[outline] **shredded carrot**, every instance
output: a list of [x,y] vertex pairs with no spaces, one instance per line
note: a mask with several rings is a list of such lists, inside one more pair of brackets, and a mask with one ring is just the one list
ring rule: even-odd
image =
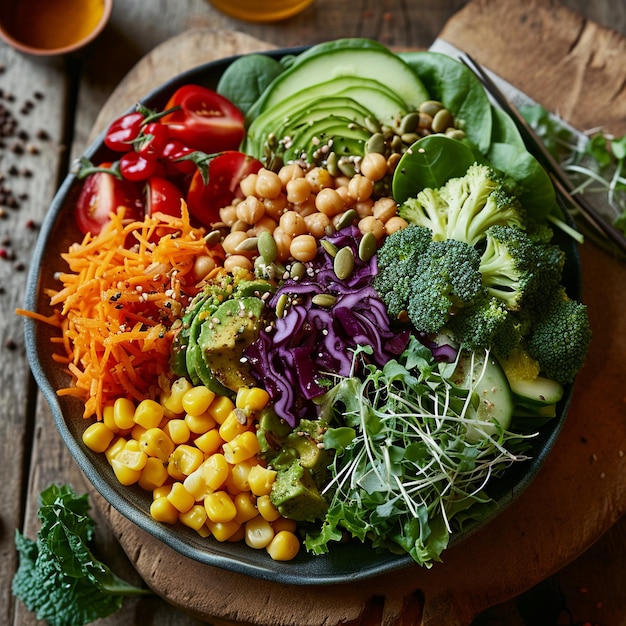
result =
[[46,291],[52,305],[58,307],[50,317],[23,310],[17,312],[42,322],[51,323],[62,330],[62,338],[52,339],[66,354],[54,356],[57,362],[65,364],[74,380],[74,386],[58,390],[58,395],[78,395],[85,402],[84,417],[96,416],[100,421],[105,406],[121,396],[137,400],[157,396],[159,376],[167,374],[171,345],[176,331],[171,327],[200,288],[195,282],[193,271],[195,261],[199,255],[214,255],[216,251],[206,246],[204,230],[191,226],[186,205],[183,204],[180,218],[158,214],[129,224],[122,211],[113,217],[97,236],[87,235],[62,255],[70,270],[59,275],[60,289]]

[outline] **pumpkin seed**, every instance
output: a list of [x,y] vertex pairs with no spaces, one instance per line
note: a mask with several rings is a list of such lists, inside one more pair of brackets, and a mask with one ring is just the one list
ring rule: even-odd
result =
[[220,242],[222,236],[220,230],[213,230],[207,234],[204,238],[207,245],[211,246],[215,245]]
[[277,318],[281,318],[284,317],[288,303],[288,295],[284,293],[280,295],[276,305],[276,309],[275,310]]
[[419,112],[426,114],[432,117],[434,117],[440,110],[444,108],[443,104],[441,102],[433,100],[429,100],[422,103],[419,108]]
[[381,127],[378,121],[369,117],[365,117],[363,121],[364,121],[364,125],[366,129],[373,134],[380,133]]
[[401,135],[402,142],[407,145],[411,145],[420,139],[420,135],[416,134],[418,133],[412,132],[414,133],[405,133]]
[[445,134],[448,137],[453,139],[462,140],[465,136],[465,132],[462,130],[451,127],[446,129]]
[[372,153],[385,154],[385,139],[383,134],[381,132],[372,134],[365,144],[365,153]]
[[303,278],[306,272],[306,267],[302,262],[296,261],[291,266],[289,272],[289,276],[293,279],[299,279]]
[[358,213],[353,209],[349,209],[345,211],[335,225],[336,230],[340,230],[346,227],[351,225],[358,217]]
[[344,159],[339,159],[338,163],[338,167],[341,173],[345,176],[351,178],[355,176],[356,172],[355,164],[352,161]]
[[278,252],[277,245],[272,235],[269,231],[264,231],[259,234],[257,247],[259,254],[263,257],[266,262],[271,263],[277,258]]
[[446,109],[442,109],[437,112],[433,118],[432,124],[432,128],[433,132],[438,133],[443,132],[449,127],[453,125],[453,119],[451,113]]
[[402,135],[406,133],[412,133],[417,129],[420,118],[419,112],[415,111],[407,114],[401,119],[398,130],[398,134]]
[[255,252],[258,248],[258,237],[250,237],[241,241],[235,248],[235,252]]
[[339,176],[340,172],[338,165],[338,158],[335,152],[330,152],[327,157],[326,167],[328,171],[331,176],[335,177]]
[[373,256],[377,250],[377,241],[375,236],[370,230],[363,235],[359,244],[358,254],[360,259],[364,262],[368,262]]
[[312,303],[318,306],[321,306],[325,308],[329,308],[333,306],[338,298],[330,294],[325,293],[315,294],[312,299]]
[[336,255],[338,250],[337,248],[333,243],[326,239],[322,239],[320,242],[325,251],[332,257],[334,258]]
[[355,263],[354,254],[351,248],[346,246],[339,250],[335,256],[333,266],[334,273],[340,280],[344,280],[350,276],[353,272]]

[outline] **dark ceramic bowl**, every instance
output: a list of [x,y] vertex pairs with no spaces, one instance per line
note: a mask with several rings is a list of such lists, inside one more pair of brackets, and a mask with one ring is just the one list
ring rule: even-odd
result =
[[[390,572],[413,564],[411,557],[373,550],[370,546],[356,542],[334,545],[328,555],[314,557],[302,550],[295,560],[288,562],[273,561],[264,551],[254,550],[242,543],[219,543],[211,538],[203,539],[194,531],[181,525],[169,526],[156,522],[149,514],[151,494],[137,487],[127,487],[119,484],[104,456],[91,451],[82,444],[82,433],[91,422],[82,418],[82,404],[74,398],[57,396],[55,391],[71,382],[62,369],[52,358],[51,337],[56,331],[48,325],[25,319],[25,333],[28,358],[35,377],[50,406],[58,429],[75,460],[98,491],[117,511],[134,523],[183,555],[199,562],[279,583],[314,585],[354,581]],[[41,230],[34,254],[28,282],[25,308],[47,316],[52,311],[44,289],[56,286],[55,273],[64,269],[60,254],[81,237],[71,213],[82,183],[70,174],[56,194]],[[534,478],[554,444],[565,418],[572,392],[570,385],[558,407],[558,416],[532,440],[531,461],[514,465],[503,477],[492,481],[487,490],[498,505],[491,518],[452,535],[451,546],[467,540],[477,529],[490,521],[519,496]],[[234,59],[229,58],[204,65],[178,76],[149,94],[142,102],[150,108],[162,108],[173,91],[185,83],[192,82],[215,89],[220,76]],[[576,248],[570,239],[560,242],[567,254],[565,273],[567,292],[576,297],[580,290],[580,268]],[[110,156],[101,136],[87,150],[85,156],[95,162],[107,160]],[[292,49],[270,52],[272,56],[279,57],[299,51]]]

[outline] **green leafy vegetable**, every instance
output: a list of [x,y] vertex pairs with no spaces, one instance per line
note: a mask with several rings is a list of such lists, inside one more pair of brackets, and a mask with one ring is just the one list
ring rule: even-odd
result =
[[321,413],[335,419],[338,429],[330,428],[324,438],[325,448],[336,448],[331,471],[333,477],[326,489],[331,501],[320,531],[309,533],[305,540],[306,548],[316,554],[327,553],[330,542],[340,540],[344,532],[362,541],[369,539],[374,546],[407,552],[419,564],[431,567],[448,545],[451,532],[469,521],[484,519],[493,509],[494,503],[483,489],[485,483],[515,462],[524,460],[525,441],[492,421],[488,424],[477,417],[477,391],[452,384],[434,361],[429,350],[413,337],[401,359],[389,361],[382,369],[370,366],[363,380],[351,376],[337,379],[337,384],[324,395]]
[[119,609],[125,596],[151,594],[149,590],[135,587],[117,577],[109,568],[94,557],[87,545],[94,535],[95,521],[88,515],[89,503],[86,495],[78,496],[69,485],[60,486],[52,485],[40,494],[40,507],[37,515],[42,523],[35,542],[16,531],[15,541],[20,557],[19,567],[13,579],[12,590],[39,619],[46,620],[52,626],[82,626],[95,620],[110,615]]

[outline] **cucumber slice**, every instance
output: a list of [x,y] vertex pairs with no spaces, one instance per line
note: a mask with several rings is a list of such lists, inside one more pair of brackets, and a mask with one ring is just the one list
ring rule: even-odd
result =
[[556,381],[543,377],[538,377],[531,380],[511,380],[510,385],[515,401],[526,407],[534,407],[539,408],[555,404],[561,400],[564,391],[562,385]]
[[499,430],[507,430],[511,424],[515,405],[509,383],[502,368],[493,356],[481,352],[471,353],[463,352],[460,357],[452,379],[459,387],[470,390],[474,395],[476,401],[470,409],[471,417],[467,424],[467,440],[474,443],[486,437],[496,436]]

